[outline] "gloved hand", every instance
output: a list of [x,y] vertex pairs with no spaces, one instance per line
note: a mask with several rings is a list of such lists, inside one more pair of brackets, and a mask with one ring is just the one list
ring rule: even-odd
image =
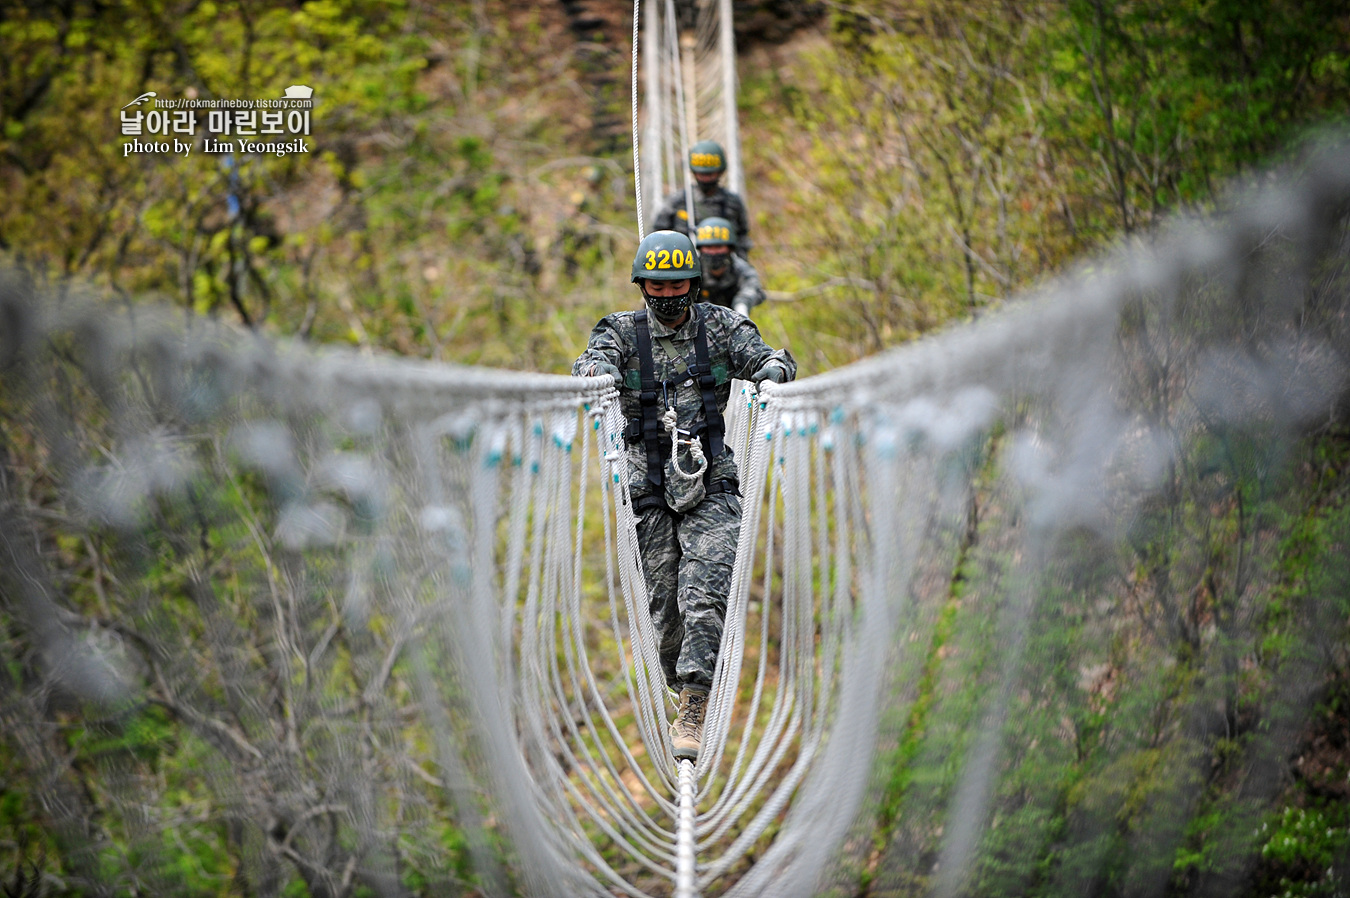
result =
[[622,377],[618,368],[611,364],[604,362],[596,362],[591,365],[590,376],[597,376],[607,374],[612,375],[617,383],[622,381]]
[[775,361],[769,361],[751,375],[751,380],[758,388],[764,380],[770,380],[779,384],[786,382],[787,374],[784,368]]
[[740,302],[733,303],[733,310],[745,317],[749,317],[749,308],[747,304]]

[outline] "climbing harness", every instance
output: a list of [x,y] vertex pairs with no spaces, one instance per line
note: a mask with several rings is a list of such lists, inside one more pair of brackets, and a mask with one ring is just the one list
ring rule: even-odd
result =
[[[716,396],[717,378],[712,369],[704,316],[698,316],[694,342],[696,363],[690,367],[669,338],[657,338],[678,373],[675,378],[662,381],[656,379],[648,312],[644,308],[634,315],[641,380],[639,416],[629,420],[624,437],[630,445],[643,444],[647,459],[646,485],[651,492],[637,499],[637,510],[660,506],[671,514],[680,515],[692,508],[703,496],[726,492],[739,495],[737,480],[711,479],[712,461],[723,454],[725,426]],[[689,432],[678,429],[670,393],[689,381],[697,382],[705,418]],[[690,446],[696,470],[688,473],[680,467],[679,450],[680,445]],[[680,500],[671,501],[672,495],[681,496],[679,487],[701,478],[702,483],[696,499],[685,492]],[[667,468],[681,480],[673,492],[667,480]]]

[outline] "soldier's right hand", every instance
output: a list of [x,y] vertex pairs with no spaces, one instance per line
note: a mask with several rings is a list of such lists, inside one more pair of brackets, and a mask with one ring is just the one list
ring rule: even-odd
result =
[[622,379],[619,369],[615,366],[606,362],[597,362],[592,365],[590,372],[590,376],[598,376],[608,374],[614,378],[616,383],[620,383]]

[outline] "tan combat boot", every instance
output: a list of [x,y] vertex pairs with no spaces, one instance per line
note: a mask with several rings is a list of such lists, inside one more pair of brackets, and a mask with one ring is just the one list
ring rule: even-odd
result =
[[670,727],[670,732],[674,757],[678,760],[687,759],[692,761],[697,759],[701,746],[701,739],[708,695],[706,690],[686,686],[681,692],[678,715]]

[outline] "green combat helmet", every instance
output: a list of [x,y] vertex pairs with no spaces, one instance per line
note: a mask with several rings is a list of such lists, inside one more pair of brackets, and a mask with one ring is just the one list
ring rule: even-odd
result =
[[731,265],[731,254],[735,249],[737,237],[735,226],[728,219],[714,216],[698,222],[694,235],[694,241],[699,250],[704,269],[709,277],[715,280],[721,278]]
[[689,156],[690,170],[695,173],[704,174],[720,174],[726,170],[726,157],[721,145],[711,140],[704,140],[696,143],[690,148]]
[[710,246],[724,246],[735,247],[738,236],[733,223],[723,217],[710,217],[698,222],[694,239],[695,245],[701,249]]
[[[664,321],[675,321],[688,309],[699,290],[702,273],[700,260],[689,237],[676,231],[660,230],[648,234],[639,245],[632,266],[632,283],[638,283],[647,303],[658,318]],[[654,280],[668,281],[690,279],[690,288],[684,295],[669,297],[654,297],[647,294],[645,281]]]

